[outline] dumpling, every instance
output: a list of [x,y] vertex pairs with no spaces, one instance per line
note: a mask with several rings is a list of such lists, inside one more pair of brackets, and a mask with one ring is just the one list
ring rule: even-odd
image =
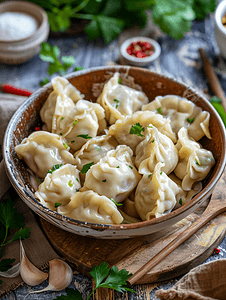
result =
[[149,174],[153,172],[155,165],[159,162],[164,162],[165,166],[161,169],[167,174],[170,174],[176,166],[178,162],[178,152],[176,148],[171,139],[157,130],[151,123],[147,129],[147,133],[144,140],[139,143],[136,148],[136,153],[135,164],[138,169],[140,174]]
[[146,95],[142,91],[138,91],[130,87],[123,85],[119,83],[119,77],[120,75],[117,71],[111,79],[105,84],[102,92],[98,98],[97,103],[101,104],[105,110],[107,120],[109,124],[113,124],[116,120],[121,119],[128,115],[132,115],[136,111],[140,110],[142,105],[148,103],[148,99]]
[[202,182],[198,182],[194,183],[191,190],[189,191],[184,191],[182,188],[182,181],[178,178],[172,173],[169,176],[169,178],[175,182],[178,186],[180,191],[179,192],[176,197],[177,202],[175,206],[175,210],[188,202],[197,194],[202,190]]
[[133,154],[132,150],[128,147],[124,145],[118,145],[116,150],[112,150],[108,151],[105,157],[103,158],[96,164],[91,167],[86,174],[84,185],[84,190],[92,190],[96,192],[101,195],[104,195],[109,198],[113,198],[117,202],[121,202],[126,199],[136,186],[139,181],[141,177],[132,162],[132,158]]
[[[146,128],[151,124],[155,126],[161,133],[167,136],[174,142],[176,142],[176,136],[171,127],[170,120],[165,118],[161,115],[150,111],[139,111],[130,116],[126,116],[123,120],[119,120],[113,125],[109,126],[109,134],[115,137],[119,144],[126,145],[130,147],[135,152],[136,147],[145,137],[146,132],[147,132]],[[133,126],[135,133],[130,133]]]
[[101,196],[94,192],[90,190],[90,191],[77,192],[71,197],[71,201],[65,206],[59,206],[57,209],[58,213],[76,220],[93,223],[102,224],[119,224],[123,222],[123,218],[118,210],[116,205],[109,199],[105,196]]
[[102,158],[107,154],[107,152],[116,148],[118,144],[116,140],[112,137],[109,135],[101,135],[103,136],[98,136],[88,140],[82,147],[81,149],[77,151],[74,155],[75,160],[75,164],[77,165],[79,170],[81,170],[84,165],[88,163],[94,162],[95,165]]
[[205,149],[201,149],[201,145],[193,140],[189,138],[188,133],[186,128],[181,128],[178,134],[179,139],[176,145],[179,155],[179,162],[177,166],[174,171],[174,172],[178,178],[182,179],[182,186],[183,190],[187,191],[191,190],[194,183],[195,182],[203,180],[208,174],[211,169],[215,163],[215,161],[212,152]]
[[188,128],[188,133],[191,137],[197,141],[201,139],[205,134],[210,140],[211,138],[209,128],[209,124],[210,114],[206,111],[202,111],[202,109],[193,103],[193,102],[181,97],[174,95],[168,95],[163,97],[161,96],[156,97],[155,100],[148,104],[142,106],[142,111],[152,111],[161,113],[165,117],[169,118],[171,121],[172,130],[177,133],[180,129],[180,128],[184,127]]
[[15,150],[19,158],[24,160],[30,169],[37,175],[43,179],[46,175],[48,170],[53,168],[52,167],[57,164],[63,164],[67,163],[74,164],[74,159],[73,155],[69,152],[69,148],[66,143],[62,140],[60,136],[44,131],[38,131],[32,133],[26,138],[20,144],[15,147]]
[[165,164],[160,162],[156,165],[153,173],[144,175],[138,184],[135,195],[135,206],[138,213],[142,220],[148,220],[154,217],[158,218],[165,214],[170,213],[176,204],[176,197],[180,190],[176,183],[171,180],[162,170]]
[[55,203],[62,205],[66,205],[70,200],[71,196],[76,192],[78,192],[81,187],[79,175],[79,171],[76,166],[71,165],[67,163],[51,173],[47,173],[43,183],[40,184],[38,189],[35,193],[36,198],[38,198],[43,205],[53,210],[56,210]]
[[75,105],[74,109],[70,113],[66,120],[65,118],[64,126],[58,129],[56,133],[60,134],[66,139],[72,150],[76,151],[82,147],[86,143],[87,139],[91,139],[91,138],[96,136],[101,133],[103,133],[106,126],[105,113],[103,108],[99,104],[84,100],[79,100]]
[[83,95],[71,84],[70,84],[68,80],[62,77],[58,76],[51,80],[53,87],[53,91],[49,95],[43,106],[40,111],[40,116],[43,122],[46,124],[48,131],[52,132],[52,130],[56,130],[57,123],[58,123],[62,120],[67,117],[70,111],[74,106],[74,105],[78,100],[83,98]]

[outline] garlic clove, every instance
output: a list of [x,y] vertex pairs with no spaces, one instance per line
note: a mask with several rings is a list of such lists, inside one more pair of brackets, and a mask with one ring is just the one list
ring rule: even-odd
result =
[[20,253],[21,258],[20,269],[19,269],[21,277],[25,283],[31,286],[34,286],[39,284],[46,280],[48,276],[48,273],[46,273],[40,270],[31,263],[27,257],[21,240],[20,239],[20,243],[21,255]]

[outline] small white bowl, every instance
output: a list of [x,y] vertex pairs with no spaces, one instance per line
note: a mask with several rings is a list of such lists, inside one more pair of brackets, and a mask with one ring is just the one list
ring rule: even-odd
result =
[[[134,37],[129,39],[128,39],[122,43],[121,47],[120,48],[121,54],[125,60],[127,64],[143,67],[149,64],[158,58],[161,52],[161,48],[159,44],[154,40],[150,38],[146,37]],[[153,48],[154,53],[150,56],[148,56],[144,58],[138,58],[128,54],[127,51],[126,51],[130,44],[134,42],[139,42],[137,41],[146,42],[147,42],[151,44]]]
[[215,14],[215,37],[220,50],[222,55],[226,58],[226,29],[223,25],[222,22],[222,18],[226,13],[226,0],[220,2],[216,9]]
[[41,43],[46,41],[48,37],[49,33],[49,27],[48,18],[46,12],[42,8],[35,4],[29,2],[23,1],[6,1],[0,5],[0,14],[6,12],[16,12],[25,13],[31,16],[37,20],[38,26],[37,30],[29,36],[25,38],[14,40],[7,41],[3,40],[0,40],[0,62],[7,64],[18,64],[26,62],[39,52],[41,48]]

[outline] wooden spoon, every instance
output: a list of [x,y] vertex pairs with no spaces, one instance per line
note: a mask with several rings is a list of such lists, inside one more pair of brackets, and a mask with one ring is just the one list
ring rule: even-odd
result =
[[218,215],[226,211],[226,200],[224,195],[219,195],[217,187],[222,184],[219,180],[213,192],[211,201],[202,215],[202,216],[186,229],[182,234],[178,236],[165,247],[149,261],[133,274],[127,281],[131,285],[135,284],[140,278],[148,272],[174,250],[209,221]]

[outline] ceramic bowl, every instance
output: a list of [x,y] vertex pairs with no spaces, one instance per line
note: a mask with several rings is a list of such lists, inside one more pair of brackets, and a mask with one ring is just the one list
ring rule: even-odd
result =
[[[161,48],[159,44],[154,40],[150,38],[144,37],[134,37],[129,39],[128,39],[121,44],[120,50],[121,54],[125,60],[127,64],[141,67],[145,66],[149,64],[158,58],[161,52]],[[151,43],[150,44],[152,45],[152,49],[154,52],[155,53],[150,56],[148,56],[144,58],[139,58],[129,55],[126,51],[130,44],[134,42],[138,42],[138,41]]]
[[223,25],[222,22],[222,18],[226,13],[226,2],[225,0],[221,2],[220,2],[216,9],[214,17],[215,21],[215,37],[220,50],[222,55],[226,58],[226,29]]
[[184,84],[178,82],[173,79],[155,73],[143,68],[124,66],[114,66],[110,67],[101,67],[78,71],[65,77],[85,95],[85,99],[89,99],[95,103],[96,98],[92,95],[92,87],[94,83],[98,83],[105,82],[107,72],[114,72],[127,73],[134,78],[136,83],[142,86],[143,90],[151,101],[158,95],[163,95],[174,94],[182,96],[186,93],[189,100],[193,101],[204,110],[210,112],[210,131],[212,135],[211,141],[205,137],[201,140],[203,147],[211,151],[215,157],[216,163],[208,177],[203,184],[203,190],[198,194],[189,202],[178,209],[164,216],[159,218],[132,224],[110,225],[92,224],[75,220],[61,215],[45,207],[36,200],[34,196],[34,190],[29,179],[29,175],[22,160],[19,160],[14,149],[21,141],[31,133],[40,121],[39,112],[45,101],[52,90],[52,85],[50,83],[41,88],[30,96],[20,107],[13,116],[7,128],[4,139],[3,153],[5,160],[7,174],[12,184],[23,201],[38,215],[56,226],[73,233],[89,237],[110,239],[129,238],[151,234],[164,228],[172,225],[185,217],[194,211],[211,195],[212,191],[223,172],[226,161],[226,141],[224,125],[217,113],[210,103],[195,91]]
[[46,41],[48,37],[49,33],[49,27],[48,18],[46,12],[40,7],[32,3],[24,1],[6,1],[0,4],[0,14],[6,12],[14,12],[25,13],[35,18],[38,24],[37,30],[32,34],[26,38],[14,40],[10,41],[0,40],[0,62],[7,64],[20,64],[25,62],[29,60],[40,51],[41,47],[41,43]]

